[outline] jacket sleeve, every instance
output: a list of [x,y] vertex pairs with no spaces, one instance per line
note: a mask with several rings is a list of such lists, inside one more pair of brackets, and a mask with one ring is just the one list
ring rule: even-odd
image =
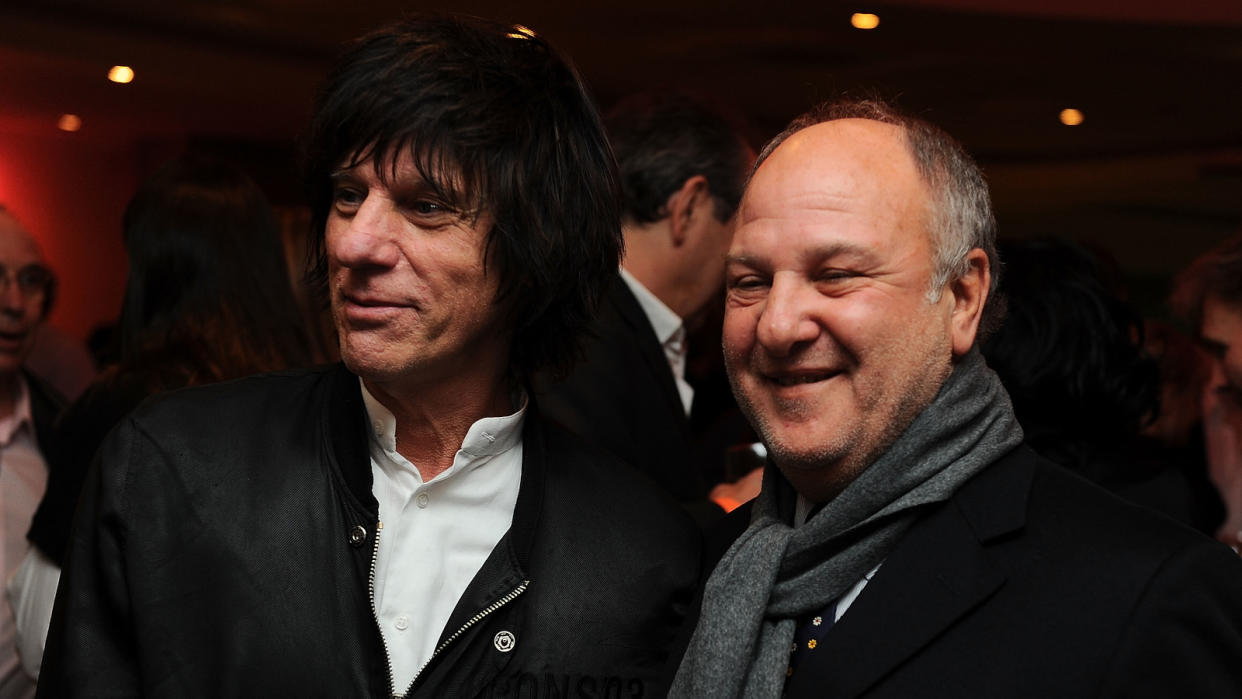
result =
[[1181,697],[1242,697],[1242,559],[1221,544],[1205,541],[1174,554],[1153,576],[1124,630],[1100,695],[1104,697],[1150,698]]
[[126,542],[131,525],[126,488],[130,472],[146,438],[127,420],[101,446],[84,487],[51,620],[37,697],[119,697],[140,695],[139,660],[130,605],[130,589]]

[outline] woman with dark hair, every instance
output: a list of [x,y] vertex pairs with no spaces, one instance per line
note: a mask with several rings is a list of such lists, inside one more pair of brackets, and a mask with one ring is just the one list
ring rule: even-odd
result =
[[1000,252],[1005,265],[999,288],[1007,308],[1002,326],[980,345],[989,365],[997,372],[1009,393],[1027,441],[1040,454],[1132,502],[1164,513],[1211,535],[1222,512],[1202,469],[1202,464],[1184,463],[1185,455],[1139,435],[1141,430],[1155,419],[1160,409],[1160,367],[1144,350],[1142,319],[1127,306],[1117,291],[1112,270],[1099,257],[1072,243],[1050,239],[1001,243]]
[[150,395],[164,391],[312,363],[306,335],[293,295],[276,221],[263,194],[250,178],[230,165],[193,155],[169,163],[144,184],[129,204],[122,219],[129,274],[119,325],[120,361],[101,376],[60,418],[54,452],[47,454],[50,481],[27,538],[35,545],[10,585],[24,666],[36,677],[57,582],[79,494],[95,451],[112,427]]

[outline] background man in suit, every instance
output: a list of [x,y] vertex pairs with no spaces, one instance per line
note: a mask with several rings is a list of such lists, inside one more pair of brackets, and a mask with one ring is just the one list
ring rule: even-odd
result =
[[624,99],[605,117],[606,127],[620,166],[624,200],[623,227],[625,254],[619,278],[612,284],[581,363],[562,381],[545,379],[541,402],[549,415],[648,474],[703,521],[721,513],[707,498],[709,485],[694,464],[689,416],[695,391],[686,378],[686,321],[717,296],[723,276],[724,256],[733,232],[734,216],[753,154],[735,121],[714,104],[682,93],[647,93]]
[[[0,540],[3,544],[3,570],[6,582],[14,575],[30,549],[26,536],[36,507],[46,487],[47,473],[44,456],[61,401],[54,391],[23,369],[37,333],[54,299],[53,277],[33,236],[5,209],[0,206],[0,514]],[[40,656],[38,647],[17,649],[16,627],[23,609],[12,607],[7,597],[0,612],[0,699],[33,696]]]
[[1241,696],[1242,675],[1242,562],[1223,546],[1115,499],[1036,456],[1022,441],[1007,394],[974,345],[997,268],[990,200],[981,173],[959,145],[938,129],[873,102],[829,105],[798,119],[763,150],[744,197],[726,271],[725,356],[734,391],[768,447],[771,463],[748,523],[704,587],[700,620],[674,686],[674,696],[971,696]]

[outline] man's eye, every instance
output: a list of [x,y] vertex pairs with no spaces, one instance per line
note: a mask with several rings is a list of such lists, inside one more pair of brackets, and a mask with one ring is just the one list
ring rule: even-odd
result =
[[820,273],[818,277],[819,281],[832,282],[838,282],[853,278],[859,275],[849,271],[840,269],[828,269]]
[[766,282],[763,278],[753,275],[745,275],[729,281],[729,288],[741,291],[748,291],[762,288],[766,286]]
[[23,291],[28,292],[43,290],[50,280],[51,275],[49,271],[42,267],[38,266],[29,266],[22,269],[18,272],[16,277],[18,285]]
[[341,210],[352,210],[360,206],[365,197],[359,190],[347,187],[338,187],[334,189],[333,196],[334,205]]
[[411,209],[416,213],[420,215],[432,215],[446,212],[447,208],[433,201],[425,200],[418,200],[412,204]]

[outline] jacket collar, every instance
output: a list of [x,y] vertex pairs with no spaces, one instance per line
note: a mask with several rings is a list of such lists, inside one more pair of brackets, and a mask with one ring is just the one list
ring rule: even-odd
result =
[[1027,504],[1035,468],[1033,454],[1025,445],[1008,454],[964,485],[954,498],[917,522],[885,561],[877,575],[824,640],[822,662],[816,670],[825,695],[848,697],[859,695],[930,642],[946,628],[990,597],[1006,581],[1006,573],[993,563],[987,550],[988,545],[1013,535],[1025,526]]
[[[488,559],[462,599],[467,601],[473,593],[484,592],[491,586],[483,585],[484,590],[476,589],[481,580],[490,576],[507,581],[514,575],[521,577],[527,572],[543,508],[546,467],[546,445],[538,409],[532,394],[529,400],[523,430],[523,457],[521,482],[511,527]],[[324,433],[329,435],[330,447],[341,476],[352,496],[374,518],[378,513],[378,505],[372,492],[372,477],[368,445],[369,427],[358,378],[341,363],[330,371],[330,399],[324,413]],[[450,622],[451,627],[462,610],[460,603]]]

